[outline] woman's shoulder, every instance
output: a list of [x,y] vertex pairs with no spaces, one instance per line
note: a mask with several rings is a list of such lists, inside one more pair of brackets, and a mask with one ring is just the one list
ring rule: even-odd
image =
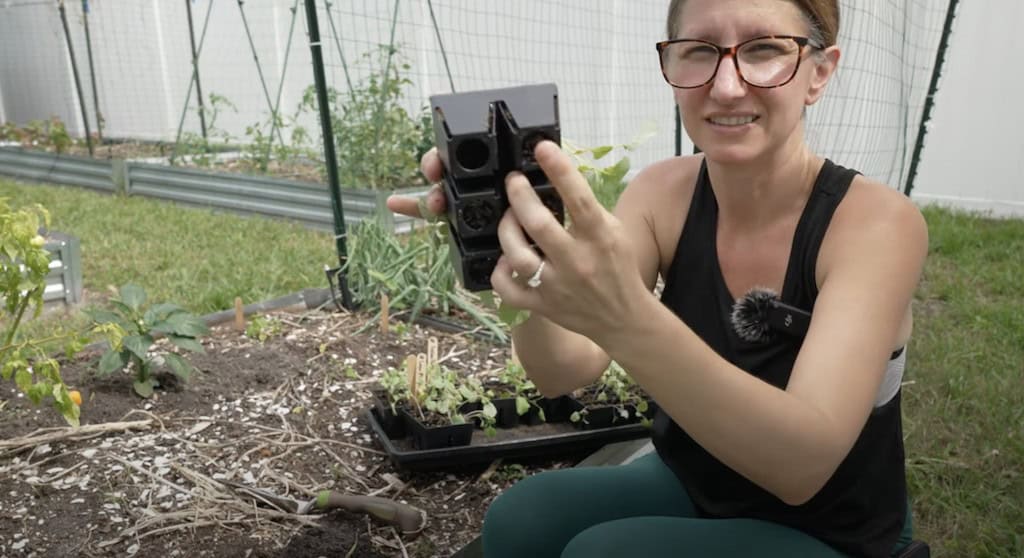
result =
[[891,227],[898,228],[924,226],[923,216],[919,208],[909,197],[892,186],[858,173],[854,178],[846,195],[836,211],[839,224],[859,228],[866,226]]
[[[642,169],[632,178],[620,197],[619,203],[631,206],[640,206],[653,212],[660,213],[659,209],[664,209],[666,203],[683,202],[687,207],[703,161],[703,156],[692,155],[690,156],[679,156],[663,159],[648,165]],[[673,212],[679,209],[673,207]]]
[[894,187],[858,173],[853,179],[847,192],[836,209],[823,242],[819,263],[819,272],[826,271],[830,267],[829,262],[837,262],[844,255],[858,252],[857,248],[882,251],[899,250],[912,254],[926,253],[928,240],[927,225],[918,206],[907,196]]

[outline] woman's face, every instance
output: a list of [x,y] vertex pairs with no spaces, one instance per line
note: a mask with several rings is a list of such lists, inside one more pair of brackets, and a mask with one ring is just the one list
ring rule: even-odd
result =
[[[836,47],[827,48],[824,59],[812,55],[815,50],[808,46],[803,48],[798,72],[789,84],[770,89],[761,89],[745,83],[738,74],[732,56],[723,59],[712,81],[706,85],[692,89],[674,89],[675,99],[681,111],[684,126],[689,136],[710,160],[732,163],[752,162],[781,149],[791,148],[803,143],[802,116],[804,107],[814,103],[819,97],[838,60],[839,53]],[[727,48],[752,38],[769,35],[789,35],[807,37],[810,33],[806,19],[796,5],[786,0],[688,0],[678,14],[678,38],[701,39]]]

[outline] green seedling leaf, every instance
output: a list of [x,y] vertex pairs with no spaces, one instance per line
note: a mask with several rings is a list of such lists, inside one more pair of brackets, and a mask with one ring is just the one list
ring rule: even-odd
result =
[[485,416],[491,419],[496,418],[497,414],[497,410],[493,403],[488,402],[482,406],[482,411]]
[[507,304],[503,301],[499,307],[497,313],[500,320],[506,324],[509,328],[513,328],[523,323],[529,318],[530,314],[529,310],[524,310],[515,308]]
[[133,311],[138,312],[146,300],[146,292],[140,287],[133,284],[126,284],[120,288],[119,292],[121,301]]
[[175,304],[167,303],[162,303],[153,306],[144,313],[143,320],[152,327],[165,320],[170,316],[177,313],[183,313],[187,311],[183,308]]
[[582,416],[577,410],[570,415],[570,421],[574,423],[579,422],[582,418]]
[[116,351],[110,348],[102,357],[99,364],[99,375],[107,375],[111,373],[122,369],[127,365],[128,359],[128,351]]
[[144,398],[149,398],[153,395],[154,389],[153,384],[151,380],[137,380],[133,382],[133,388],[135,392],[139,395]]
[[113,312],[102,310],[86,310],[85,313],[92,321],[98,324],[113,323],[119,323],[121,319],[118,315]]
[[152,337],[148,335],[134,335],[123,338],[123,343],[125,348],[142,361],[146,360],[148,349],[153,343],[154,341]]
[[173,353],[168,353],[164,355],[165,361],[175,375],[185,380],[189,379],[193,371],[193,367],[181,356]]
[[519,416],[525,415],[529,411],[530,407],[529,401],[525,397],[521,396],[516,396],[516,411]]
[[191,337],[184,337],[171,334],[167,337],[172,343],[180,348],[193,352],[201,353],[204,352],[204,348],[198,341]]
[[630,160],[626,157],[624,157],[613,165],[602,169],[601,174],[604,179],[611,182],[619,182],[624,179],[630,168]]
[[592,154],[594,159],[598,160],[602,158],[613,150],[613,146],[601,146],[592,149]]
[[185,337],[196,337],[208,333],[209,329],[201,318],[185,313],[178,313],[170,315],[164,322],[153,327],[153,330]]
[[458,388],[459,392],[467,402],[475,402],[477,398],[477,394],[464,385],[460,385]]

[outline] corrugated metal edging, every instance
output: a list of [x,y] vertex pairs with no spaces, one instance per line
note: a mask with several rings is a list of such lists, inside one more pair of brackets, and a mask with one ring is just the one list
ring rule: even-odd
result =
[[111,161],[34,151],[4,146],[0,151],[0,174],[21,179],[71,185],[109,192],[115,191]]
[[82,273],[80,253],[80,242],[78,238],[63,233],[49,232],[46,236],[46,242],[44,246],[51,254],[50,270],[45,279],[45,286],[43,298],[44,303],[59,301],[69,304],[74,304],[80,301],[82,296]]
[[[127,190],[130,194],[165,199],[198,206],[219,208],[241,213],[253,213],[294,219],[324,230],[333,230],[333,215],[327,188],[319,184],[247,175],[219,173],[149,164],[129,163],[127,171]],[[342,189],[342,204],[346,223],[358,222],[373,215],[383,206],[387,193],[367,190]],[[394,225],[396,231],[411,228],[412,219],[402,216],[393,216],[384,210],[383,218]],[[414,189],[407,193],[414,194],[426,189]]]

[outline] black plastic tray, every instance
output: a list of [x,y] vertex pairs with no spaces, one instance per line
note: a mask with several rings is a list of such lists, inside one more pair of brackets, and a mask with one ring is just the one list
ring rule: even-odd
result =
[[574,455],[595,450],[610,443],[649,437],[651,432],[649,427],[639,423],[587,430],[578,429],[570,423],[561,423],[518,427],[517,432],[537,432],[536,436],[510,439],[510,432],[499,429],[495,438],[488,438],[481,429],[474,432],[473,441],[471,445],[427,450],[413,450],[408,437],[392,441],[385,433],[374,410],[370,408],[365,411],[365,415],[376,437],[392,461],[400,468],[417,471],[431,471],[470,467],[489,463],[499,458],[518,459],[564,455]]

